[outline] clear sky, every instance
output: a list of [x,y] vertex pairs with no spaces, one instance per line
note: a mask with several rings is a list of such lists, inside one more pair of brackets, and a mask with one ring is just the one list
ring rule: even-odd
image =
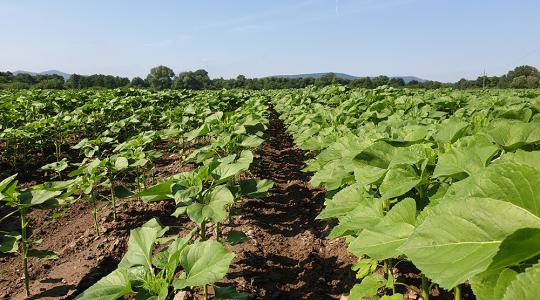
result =
[[249,77],[316,72],[341,72],[361,76],[390,75],[412,75],[434,80],[455,81],[461,78],[476,78],[485,70],[488,75],[500,75],[517,65],[529,64],[540,68],[540,0],[329,0],[241,0],[144,1],[126,0],[89,0],[85,1],[63,0],[0,0],[0,70],[17,70],[40,71],[56,69],[69,73],[90,74],[98,73],[127,76],[145,76],[151,67],[162,64],[171,67],[176,72],[204,68],[214,77],[236,77],[239,73]]

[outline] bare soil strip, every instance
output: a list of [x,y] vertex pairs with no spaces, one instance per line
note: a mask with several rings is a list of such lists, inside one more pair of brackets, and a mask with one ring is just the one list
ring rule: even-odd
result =
[[294,146],[292,138],[285,130],[284,124],[279,120],[276,112],[272,110],[267,139],[262,146],[258,165],[253,172],[255,177],[274,180],[274,186],[266,197],[261,199],[245,199],[238,207],[243,211],[238,219],[238,229],[248,233],[253,239],[235,248],[238,255],[235,265],[227,277],[237,283],[240,287],[254,292],[257,299],[328,299],[339,298],[344,293],[348,292],[354,283],[354,274],[351,269],[354,259],[347,254],[345,243],[341,240],[330,241],[325,238],[328,233],[328,226],[314,219],[323,207],[324,191],[309,185],[309,175],[302,172],[305,158],[302,151]]

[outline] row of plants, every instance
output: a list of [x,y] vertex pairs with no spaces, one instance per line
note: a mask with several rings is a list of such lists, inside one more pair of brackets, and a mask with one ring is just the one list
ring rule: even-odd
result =
[[0,158],[14,168],[28,167],[28,158],[39,157],[48,162],[59,161],[68,149],[80,142],[78,147],[86,150],[87,156],[91,156],[98,148],[101,153],[137,134],[149,131],[162,129],[179,130],[189,130],[193,127],[197,127],[204,118],[216,111],[232,111],[250,97],[250,93],[239,91],[208,91],[204,92],[182,91],[168,91],[154,92],[146,90],[116,90],[45,91],[37,90],[16,92],[0,91]]
[[[173,200],[177,206],[174,216],[185,214],[198,226],[182,237],[164,235],[169,228],[161,225],[158,220],[151,220],[139,228],[132,230],[128,243],[128,250],[117,270],[101,280],[78,298],[93,299],[98,296],[111,299],[134,293],[143,298],[165,299],[176,291],[202,285],[206,298],[208,286],[224,276],[234,255],[222,245],[224,241],[234,243],[245,238],[241,232],[233,232],[224,238],[221,234],[221,226],[231,215],[235,202],[242,196],[262,196],[272,185],[270,181],[241,178],[253,161],[252,150],[262,143],[266,126],[264,97],[240,92],[202,92],[189,99],[179,92],[159,92],[155,107],[132,110],[128,117],[109,123],[101,133],[95,134],[93,139],[84,138],[71,147],[81,152],[82,162],[73,164],[60,154],[56,161],[40,168],[53,173],[56,181],[48,181],[20,191],[15,174],[0,182],[0,200],[9,211],[0,221],[4,221],[17,214],[20,221],[20,232],[2,232],[1,252],[21,255],[25,291],[29,294],[28,258],[54,259],[57,255],[50,251],[36,249],[40,241],[28,235],[29,227],[27,216],[32,209],[64,208],[77,201],[88,201],[92,203],[96,234],[100,234],[98,212],[104,199],[112,210],[113,222],[116,218],[117,199],[124,201],[139,199],[145,202]],[[200,146],[186,156],[184,160],[197,163],[195,170],[174,175],[157,183],[155,177],[151,181],[144,177],[155,176],[153,171],[154,161],[162,155],[154,148],[165,141],[177,148]],[[214,287],[216,298],[246,297],[246,293],[236,293],[234,287]],[[212,240],[207,228],[211,223],[217,232]],[[102,109],[104,115],[115,114],[115,110]],[[98,95],[108,107],[115,107],[103,99],[107,95]],[[164,98],[170,100],[171,106],[161,102]],[[126,178],[134,180],[133,184],[126,183]],[[130,97],[136,103],[141,97]],[[179,270],[183,273],[177,278]]]
[[[314,158],[308,161],[305,171],[314,173],[310,181],[313,185],[326,187],[325,207],[317,219],[338,221],[328,238],[345,238],[349,252],[359,258],[354,268],[360,281],[350,291],[349,299],[402,299],[407,291],[415,291],[427,300],[435,286],[453,292],[455,299],[461,299],[464,286],[470,286],[477,299],[535,299],[539,293],[537,282],[540,278],[540,209],[540,91],[495,90],[467,91],[443,90],[428,91],[398,90],[386,87],[373,90],[349,89],[341,85],[319,89],[293,90],[273,93],[273,103],[299,147],[312,153]],[[399,267],[411,262],[419,271],[420,282],[417,287],[398,275]]]

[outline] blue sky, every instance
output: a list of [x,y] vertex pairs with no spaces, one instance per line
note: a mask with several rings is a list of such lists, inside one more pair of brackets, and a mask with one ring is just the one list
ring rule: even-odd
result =
[[461,78],[476,78],[485,70],[488,75],[499,75],[518,65],[527,64],[540,67],[540,1],[456,0],[285,0],[259,1],[254,0],[232,1],[205,0],[181,1],[139,1],[129,0],[59,1],[0,0],[0,70],[23,70],[38,71],[56,69],[71,73],[89,74],[98,73],[128,76],[145,76],[151,67],[161,64],[169,66],[176,72],[205,68],[212,77],[234,77],[240,73],[252,78],[271,75],[335,71],[361,76],[390,75],[414,75],[424,78],[445,81],[455,81]]

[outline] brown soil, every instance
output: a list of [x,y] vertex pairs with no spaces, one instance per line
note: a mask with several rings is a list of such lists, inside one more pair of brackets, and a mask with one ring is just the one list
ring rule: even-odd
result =
[[308,175],[300,171],[304,166],[304,157],[302,151],[294,147],[291,137],[285,132],[283,123],[278,119],[276,113],[272,112],[267,141],[263,143],[259,154],[260,158],[253,173],[255,177],[274,180],[274,186],[263,199],[244,199],[238,206],[242,212],[235,220],[236,226],[235,230],[241,230],[251,237],[249,241],[234,247],[237,257],[227,277],[230,281],[235,282],[239,288],[254,293],[256,299],[329,299],[338,298],[344,293],[348,292],[354,283],[354,274],[351,268],[354,258],[348,255],[344,242],[340,240],[331,241],[324,239],[328,232],[326,225],[314,219],[323,207],[324,191],[310,186]]

